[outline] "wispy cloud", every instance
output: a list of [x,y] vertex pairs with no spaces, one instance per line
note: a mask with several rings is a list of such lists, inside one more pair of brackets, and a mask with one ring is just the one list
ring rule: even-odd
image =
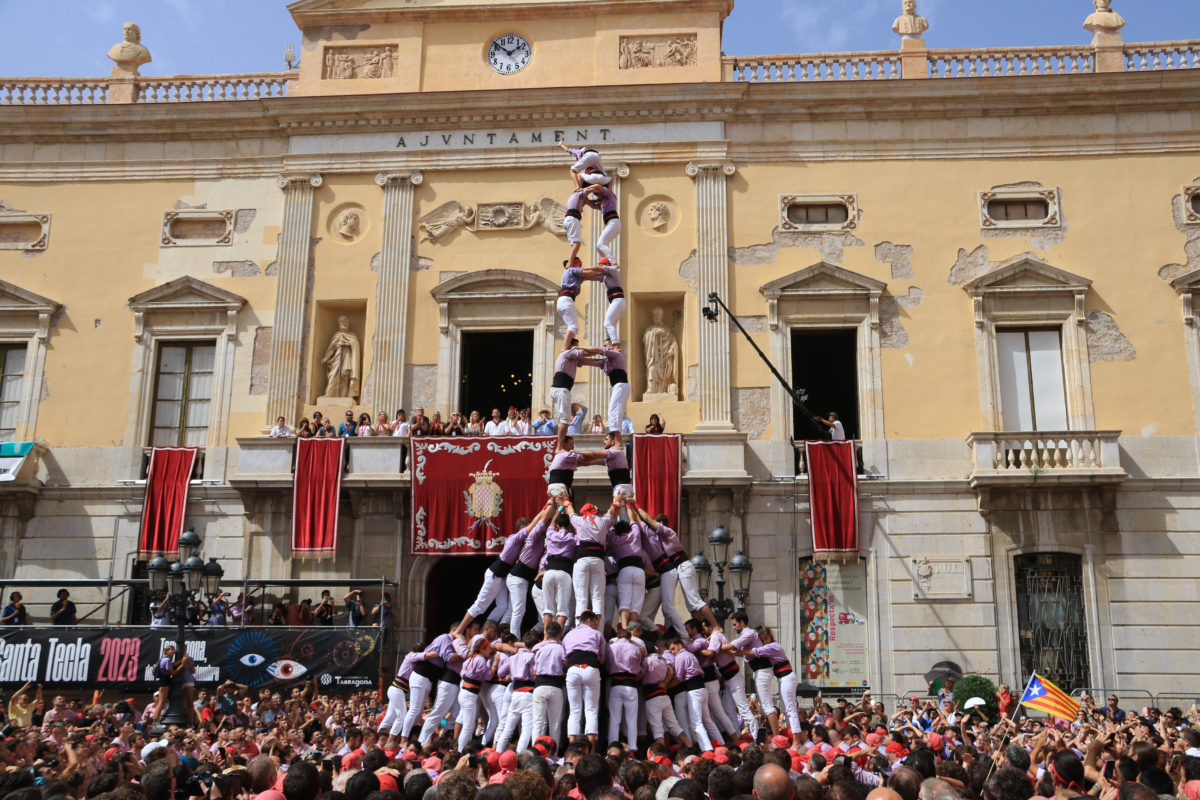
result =
[[834,4],[812,0],[783,0],[779,17],[795,32],[797,49],[804,52],[831,51],[842,50],[854,34],[861,30],[863,25],[886,16],[881,0],[862,0],[849,14],[842,3]]
[[107,24],[116,21],[116,11],[115,4],[109,0],[96,0],[98,1],[82,4],[85,12],[92,22],[98,26]]
[[173,8],[175,12],[189,31],[196,32],[199,28],[199,24],[195,16],[195,10],[190,0],[167,0],[168,4]]

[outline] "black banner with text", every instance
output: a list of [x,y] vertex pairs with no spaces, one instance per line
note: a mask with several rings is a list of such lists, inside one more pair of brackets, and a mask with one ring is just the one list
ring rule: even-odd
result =
[[[321,691],[353,690],[376,686],[380,661],[378,628],[286,627],[234,628],[215,627],[188,627],[185,638],[187,649],[195,664],[196,685],[209,687],[230,679],[249,687],[294,685],[316,678]],[[80,689],[119,688],[123,691],[148,692],[157,689],[156,666],[166,646],[175,644],[176,627],[130,627],[112,628],[0,626],[0,685],[42,684],[47,688]]]

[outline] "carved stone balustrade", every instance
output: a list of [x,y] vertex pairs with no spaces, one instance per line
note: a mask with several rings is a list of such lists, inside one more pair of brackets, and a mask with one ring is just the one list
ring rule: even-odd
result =
[[1089,486],[1123,481],[1127,476],[1120,463],[1119,430],[1091,431],[973,432],[966,439],[972,451],[972,467],[970,482],[972,487],[1067,486]]

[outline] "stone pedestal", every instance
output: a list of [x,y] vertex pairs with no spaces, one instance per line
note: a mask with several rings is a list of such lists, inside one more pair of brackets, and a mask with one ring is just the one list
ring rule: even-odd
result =
[[641,398],[641,402],[646,403],[667,403],[680,402],[677,393],[673,392],[657,393],[645,392]]
[[107,84],[107,104],[132,104],[138,101],[139,90],[136,80],[137,73],[124,70],[119,67],[114,67],[112,77]]
[[929,78],[929,65],[927,49],[924,38],[906,38],[901,41],[901,76],[905,79]]
[[1116,72],[1123,72],[1125,68],[1125,60],[1123,40],[1122,35],[1118,32],[1096,31],[1092,43],[1095,52],[1094,61],[1095,73]]

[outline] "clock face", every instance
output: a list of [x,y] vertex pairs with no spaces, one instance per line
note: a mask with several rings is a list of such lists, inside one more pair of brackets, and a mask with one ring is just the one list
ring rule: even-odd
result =
[[489,45],[486,55],[488,63],[495,72],[502,74],[510,74],[518,72],[528,65],[532,56],[532,47],[529,41],[521,35],[509,33],[499,36]]

